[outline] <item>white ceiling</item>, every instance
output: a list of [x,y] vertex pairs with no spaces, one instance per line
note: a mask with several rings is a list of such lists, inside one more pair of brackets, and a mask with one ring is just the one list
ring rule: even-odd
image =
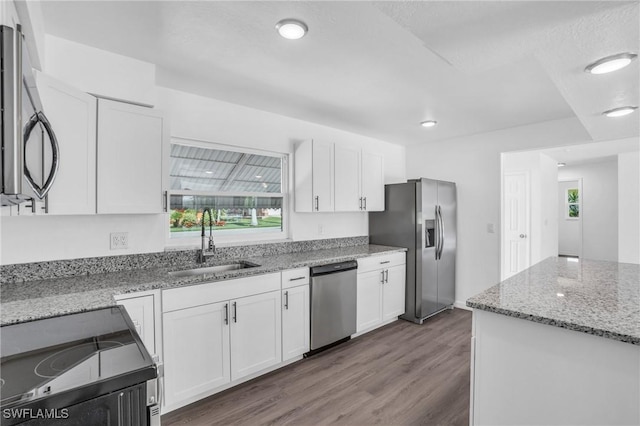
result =
[[[426,143],[549,120],[577,117],[595,141],[639,136],[639,112],[620,119],[605,119],[600,112],[626,104],[638,105],[640,73],[637,59],[629,68],[607,75],[596,76],[583,73],[584,66],[602,57],[625,51],[639,52],[640,18],[638,2],[594,1],[402,1],[380,2],[348,1],[179,1],[73,1],[69,2],[45,1],[42,5],[46,33],[157,64],[157,84],[338,128],[399,144]],[[277,21],[291,16],[305,21],[311,30],[301,41],[280,39],[274,28]],[[431,129],[420,128],[419,121],[435,119],[439,125]]]

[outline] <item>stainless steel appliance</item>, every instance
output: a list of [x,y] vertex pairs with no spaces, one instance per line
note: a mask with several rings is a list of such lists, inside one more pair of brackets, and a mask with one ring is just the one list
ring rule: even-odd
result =
[[[34,198],[44,199],[51,188],[58,172],[59,160],[59,148],[55,134],[43,111],[29,57],[23,42],[23,36],[18,25],[16,29],[6,26],[0,26],[1,88],[2,160],[1,164],[2,187],[0,195],[0,205],[5,206],[17,205]],[[32,191],[31,195],[23,187],[23,180],[27,182]],[[31,206],[35,211],[35,202]]]
[[385,185],[385,212],[370,212],[369,219],[370,243],[403,247],[407,247],[406,288],[405,314],[401,318],[421,324],[427,318],[445,309],[452,307],[455,299],[456,218],[456,183],[422,178],[405,183]]
[[311,283],[310,288],[311,310],[311,352],[348,338],[356,332],[356,277],[357,261],[349,261],[340,263],[330,264],[311,268]]
[[140,340],[133,323],[122,306],[103,309],[2,327],[2,346],[0,350],[1,397],[0,405],[3,425],[76,425],[143,426],[160,424],[159,398],[157,392],[157,367]]

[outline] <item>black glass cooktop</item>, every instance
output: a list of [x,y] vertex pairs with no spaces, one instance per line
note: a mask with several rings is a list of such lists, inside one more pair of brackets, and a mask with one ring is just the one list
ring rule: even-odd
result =
[[0,375],[0,406],[4,408],[17,406],[61,394],[68,395],[75,390],[85,389],[72,399],[76,401],[85,397],[95,396],[96,389],[88,390],[92,387],[102,387],[104,391],[126,387],[155,377],[155,365],[134,330],[131,322],[123,307],[114,307],[25,323],[0,327],[1,348]]

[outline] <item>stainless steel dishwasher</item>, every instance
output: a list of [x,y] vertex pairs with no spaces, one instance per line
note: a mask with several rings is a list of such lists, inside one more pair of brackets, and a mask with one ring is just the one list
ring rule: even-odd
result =
[[350,335],[356,333],[356,277],[357,261],[352,261],[325,265],[311,268],[311,289],[310,293],[311,305],[311,352],[350,337]]

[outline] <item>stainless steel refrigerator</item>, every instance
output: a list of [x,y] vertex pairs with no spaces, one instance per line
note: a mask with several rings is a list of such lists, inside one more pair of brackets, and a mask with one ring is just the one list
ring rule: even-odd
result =
[[452,307],[455,299],[456,218],[456,183],[421,178],[404,183],[385,185],[385,211],[369,213],[369,227],[370,243],[402,247],[407,247],[405,313],[401,318],[418,323],[439,312]]

